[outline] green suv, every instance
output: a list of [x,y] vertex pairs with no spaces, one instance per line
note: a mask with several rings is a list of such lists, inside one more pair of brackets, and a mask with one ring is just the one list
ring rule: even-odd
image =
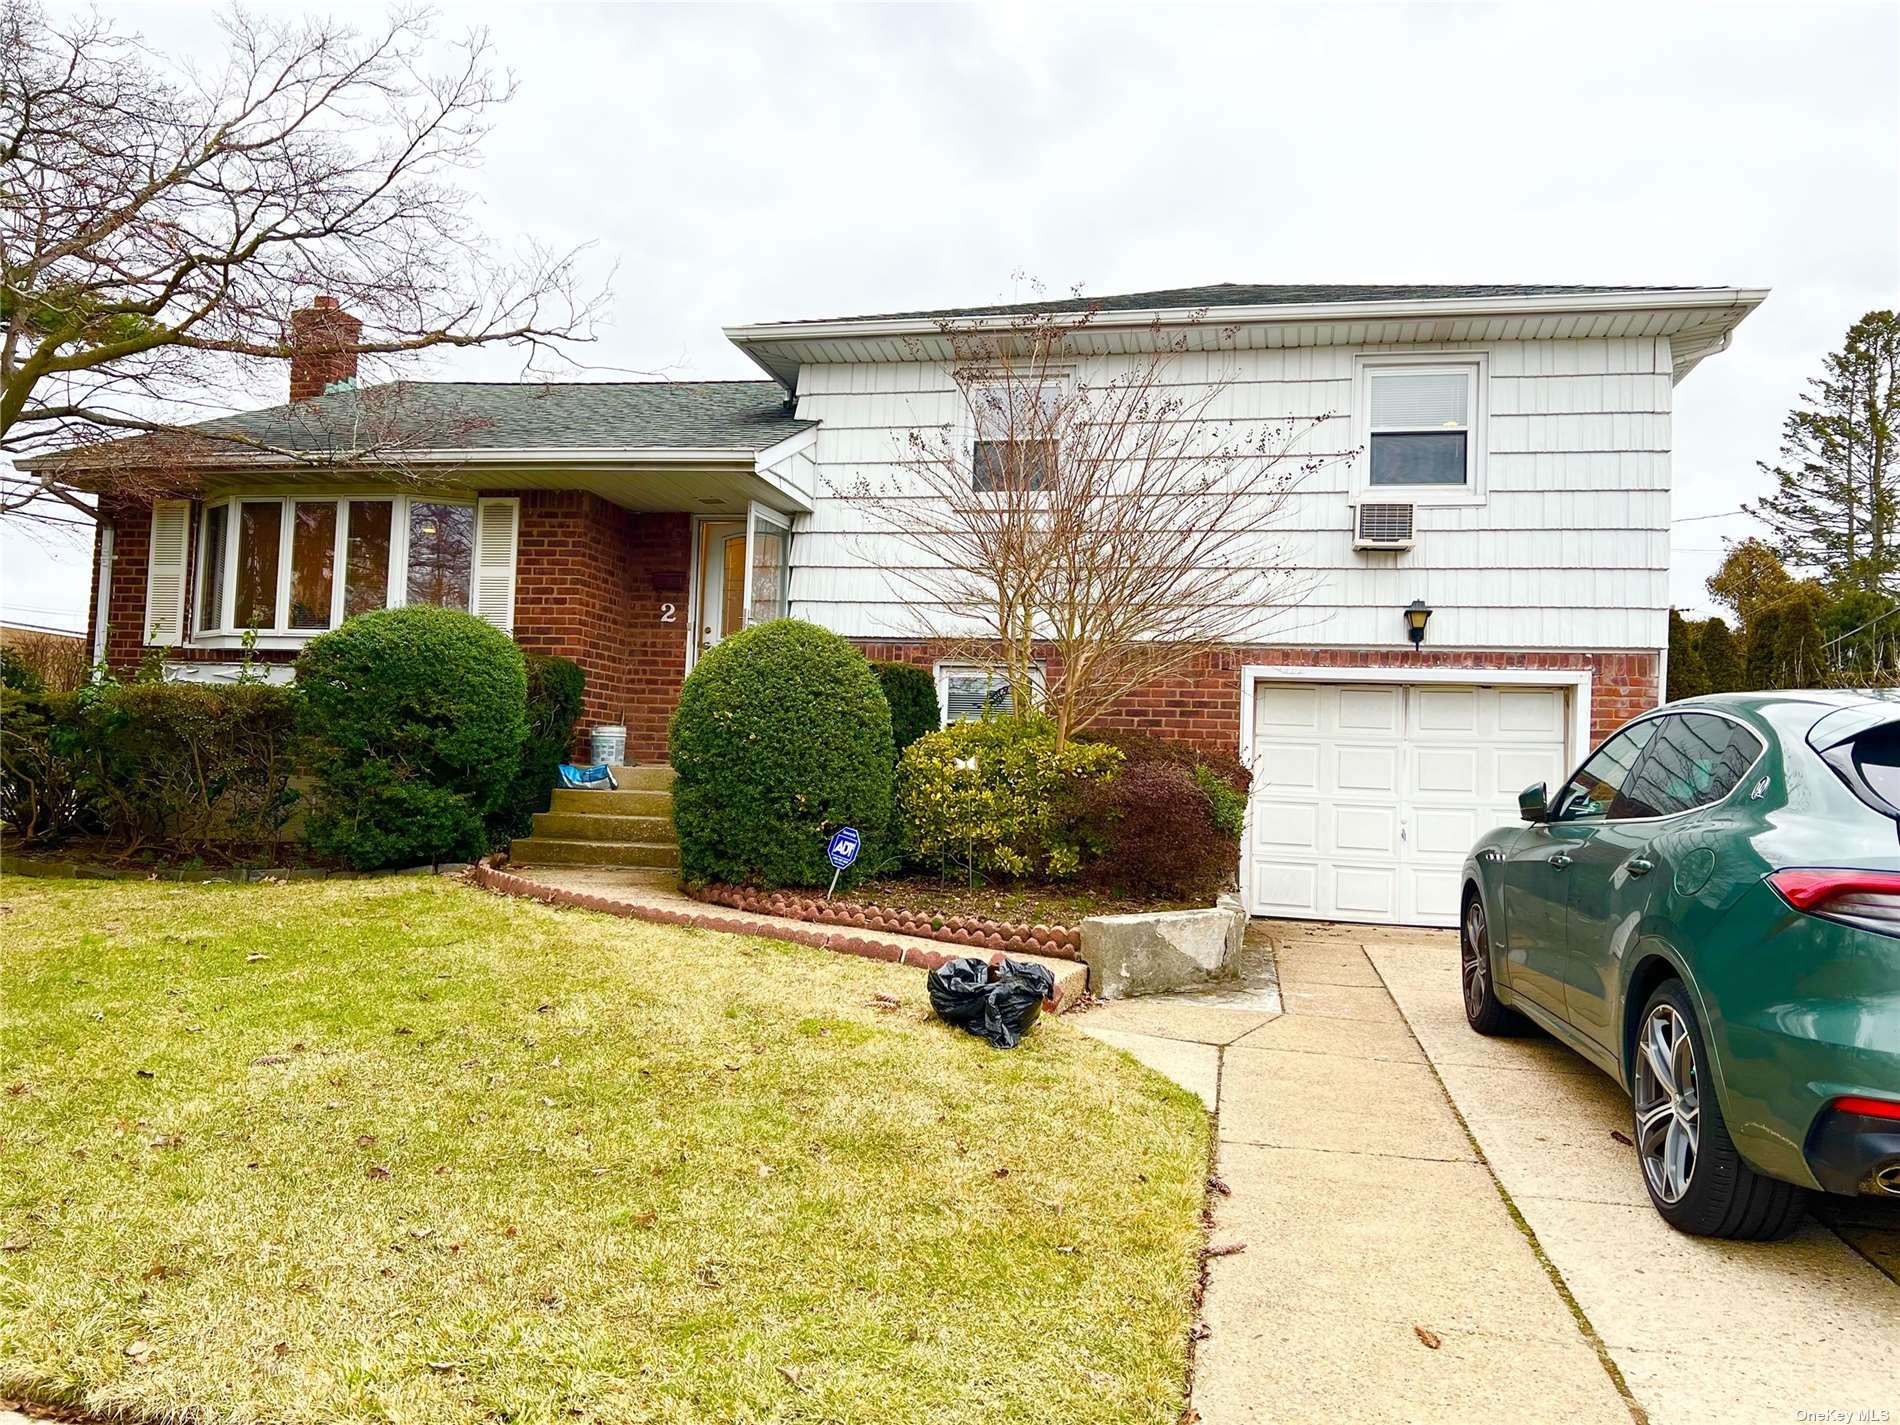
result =
[[1669,1223],[1693,1234],[1762,1239],[1784,1236],[1800,1223],[1808,1189],[1900,1197],[1900,694],[1803,691],[1709,696],[1668,705],[1627,724],[1605,741],[1551,799],[1541,783],[1520,795],[1523,825],[1484,836],[1465,863],[1461,926],[1463,1003],[1473,1030],[1494,1035],[1534,1022],[1617,1078],[1632,1098],[1634,1145],[1652,1203]]

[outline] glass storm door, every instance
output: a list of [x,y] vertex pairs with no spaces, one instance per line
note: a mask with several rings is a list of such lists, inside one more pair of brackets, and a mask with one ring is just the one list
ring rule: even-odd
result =
[[698,565],[699,607],[698,651],[702,653],[743,626],[745,586],[747,566],[747,532],[745,523],[708,522],[701,525]]

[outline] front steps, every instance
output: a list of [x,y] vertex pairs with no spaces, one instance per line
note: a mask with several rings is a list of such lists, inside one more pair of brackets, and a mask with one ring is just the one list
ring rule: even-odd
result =
[[515,840],[510,849],[511,864],[522,866],[639,867],[676,869],[680,863],[672,813],[673,769],[663,763],[613,767],[617,791],[586,791],[558,787],[552,794],[550,811],[535,814],[532,835]]

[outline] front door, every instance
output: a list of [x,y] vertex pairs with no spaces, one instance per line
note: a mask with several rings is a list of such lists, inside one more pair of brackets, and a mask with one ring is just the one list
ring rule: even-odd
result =
[[699,526],[699,548],[697,569],[699,626],[697,632],[697,652],[702,653],[742,627],[746,552],[746,525],[742,522],[705,522]]

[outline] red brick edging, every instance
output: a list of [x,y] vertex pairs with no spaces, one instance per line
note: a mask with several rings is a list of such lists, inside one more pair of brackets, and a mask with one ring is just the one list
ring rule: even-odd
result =
[[1028,925],[976,917],[950,916],[841,901],[829,901],[782,891],[768,891],[722,884],[708,884],[695,889],[682,885],[682,893],[702,901],[744,911],[813,922],[884,931],[946,942],[976,950],[1002,951],[1082,962],[1080,930],[1063,926]]
[[[771,920],[740,914],[690,913],[544,885],[529,878],[477,863],[466,872],[471,883],[490,891],[549,904],[592,910],[628,918],[770,938],[932,971],[959,956],[881,940],[816,929],[806,930],[784,925],[782,916]],[[1062,1007],[1060,991],[1044,1005],[1053,1011]],[[992,955],[992,963],[1002,956]]]

